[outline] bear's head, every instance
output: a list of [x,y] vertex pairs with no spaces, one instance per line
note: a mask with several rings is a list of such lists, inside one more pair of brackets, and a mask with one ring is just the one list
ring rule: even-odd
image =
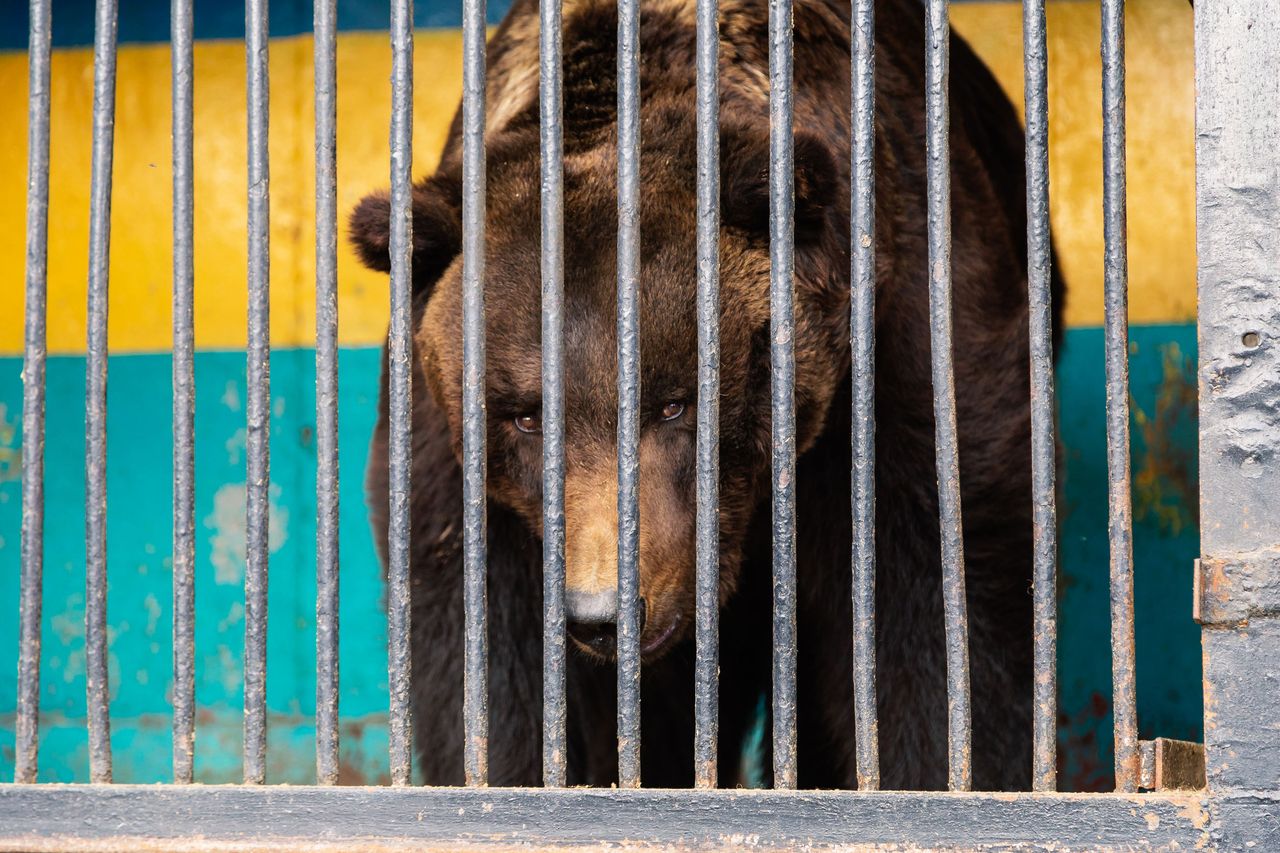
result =
[[[643,600],[642,655],[652,661],[692,632],[695,585],[696,423],[699,400],[696,301],[696,145],[691,101],[675,98],[646,104],[642,117],[639,302],[641,396],[639,437],[640,593]],[[617,573],[617,520],[616,125],[567,138],[564,165],[563,341],[565,429],[566,605],[571,637],[589,654],[612,655]],[[531,120],[509,126],[488,138],[484,273],[488,487],[490,499],[514,511],[540,536],[542,528],[542,314],[540,157],[536,109]],[[721,122],[720,341],[720,554],[722,603],[736,588],[751,516],[767,506],[770,482],[769,144],[767,118],[724,114]],[[828,147],[819,137],[798,130],[795,136],[795,329],[797,453],[820,434],[833,394],[848,370],[848,233],[841,174]],[[415,187],[413,195],[413,287],[421,312],[415,334],[429,391],[447,420],[456,453],[461,454],[462,396],[462,282],[461,167],[456,150],[449,151],[436,174]],[[363,200],[351,218],[352,240],[367,266],[388,270],[388,200],[382,193]]]

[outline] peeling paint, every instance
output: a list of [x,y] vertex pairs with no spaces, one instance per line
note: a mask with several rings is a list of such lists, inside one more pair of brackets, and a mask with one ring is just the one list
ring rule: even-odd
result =
[[1195,440],[1179,440],[1184,433],[1194,437],[1198,418],[1198,392],[1194,360],[1183,354],[1178,342],[1160,344],[1162,375],[1156,394],[1153,412],[1145,411],[1132,396],[1130,402],[1133,422],[1142,440],[1137,443],[1137,461],[1133,484],[1134,518],[1139,523],[1151,517],[1163,532],[1176,537],[1185,529],[1194,530],[1198,524],[1199,497]]
[[240,413],[242,406],[239,389],[239,383],[233,380],[227,380],[224,392],[221,398],[221,402],[230,412]]
[[18,435],[16,418],[11,420],[7,412],[7,407],[4,403],[0,403],[0,483],[20,480],[22,467],[21,456],[21,445]]
[[224,444],[227,454],[229,465],[236,466],[244,464],[247,440],[247,433],[246,428],[240,427],[228,437]]
[[[212,511],[204,520],[205,527],[213,531],[211,561],[214,565],[216,582],[220,584],[237,585],[243,583],[245,567],[247,492],[246,483],[225,484],[215,492]],[[287,541],[289,512],[279,501],[281,492],[278,486],[272,485],[270,490],[269,517],[269,553],[276,553]]]
[[148,593],[144,600],[144,607],[147,612],[147,620],[144,632],[149,637],[155,634],[159,619],[162,613],[162,609],[158,600],[154,594]]

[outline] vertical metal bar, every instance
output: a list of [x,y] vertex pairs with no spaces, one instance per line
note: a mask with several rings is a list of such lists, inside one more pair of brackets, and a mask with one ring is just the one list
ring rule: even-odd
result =
[[1035,791],[1056,791],[1057,684],[1056,675],[1057,621],[1056,566],[1056,536],[1054,401],[1052,336],[1051,249],[1049,214],[1048,125],[1048,69],[1045,10],[1045,0],[1023,0],[1023,18],[1026,142],[1031,431],[1032,435],[1033,546],[1033,622],[1034,654],[1032,786]]
[[696,556],[695,781],[697,788],[714,788],[717,780],[718,703],[719,526],[719,401],[720,396],[719,283],[719,61],[718,0],[697,0],[697,64],[696,97],[698,148],[697,152],[698,376],[697,413]]
[[173,208],[173,461],[173,645],[174,676],[173,695],[173,774],[175,783],[193,782],[194,734],[194,377],[193,156],[193,21],[191,0],[174,0],[171,4]]
[[339,667],[339,483],[337,330],[338,320],[336,277],[337,256],[336,145],[336,0],[317,0],[314,4],[314,84],[315,104],[316,350],[317,532],[316,555],[316,772],[319,785],[337,784],[339,745],[338,714]]
[[1106,406],[1108,454],[1111,630],[1116,790],[1137,791],[1139,760],[1137,737],[1129,438],[1128,375],[1127,235],[1125,131],[1124,0],[1102,0],[1103,121],[1105,280],[1105,359],[1107,383]]
[[965,587],[952,336],[952,297],[949,127],[949,3],[945,0],[929,0],[927,8],[926,57],[926,125],[928,172],[928,232],[930,292],[931,359],[934,406],[947,669],[948,717],[948,783],[951,790],[965,791],[971,788],[971,725],[967,614]]
[[796,752],[796,597],[795,528],[794,291],[793,35],[793,0],[769,0],[770,148],[770,267],[773,596],[772,752],[775,788],[794,788],[797,783]]
[[412,255],[412,137],[413,53],[412,0],[394,0],[391,11],[392,81],[392,111],[390,133],[391,202],[390,207],[390,324],[388,342],[389,450],[388,611],[390,718],[390,770],[392,785],[409,785],[411,778],[410,685],[409,503],[411,459],[411,368],[412,346],[411,311]]
[[269,535],[269,426],[270,408],[269,275],[268,48],[268,0],[246,0],[246,38],[248,109],[248,294],[246,444],[247,472],[247,520],[246,533],[243,779],[246,784],[262,784],[265,780],[266,724],[266,643]]
[[640,672],[638,604],[639,592],[639,508],[638,504],[640,389],[640,349],[638,301],[640,203],[639,182],[640,153],[639,0],[619,0],[617,45],[618,179],[617,298],[618,421],[617,702],[619,785],[627,789],[640,786]]
[[465,774],[467,785],[486,785],[488,777],[488,720],[486,594],[486,482],[485,320],[484,315],[486,179],[485,146],[485,0],[464,0],[463,32],[464,50],[463,145],[463,458],[465,662],[464,678]]
[[542,234],[542,361],[544,626],[543,631],[543,784],[548,787],[563,787],[566,783],[567,749],[566,741],[565,630],[564,401],[563,378],[563,190],[562,13],[560,0],[540,0],[540,118]]
[[109,783],[112,776],[110,733],[106,609],[107,601],[106,496],[106,425],[108,281],[116,71],[117,6],[114,0],[97,0],[95,18],[94,87],[88,295],[86,415],[86,607],[85,646],[91,782]]
[[875,416],[874,393],[875,353],[875,147],[874,0],[855,0],[853,8],[852,57],[853,70],[851,200],[851,344],[853,384],[852,393],[852,525],[854,692],[854,716],[856,735],[856,775],[859,790],[877,790],[880,784],[875,649]]
[[51,0],[31,0],[29,12],[29,85],[28,180],[26,226],[25,339],[23,370],[23,449],[21,547],[20,640],[15,746],[15,783],[35,783],[38,769],[38,745],[43,557],[47,266],[47,226],[48,222],[51,14]]

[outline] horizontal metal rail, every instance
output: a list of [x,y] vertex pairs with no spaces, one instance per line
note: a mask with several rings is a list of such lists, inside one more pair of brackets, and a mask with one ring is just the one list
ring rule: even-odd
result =
[[997,844],[1001,849],[1154,849],[1212,847],[1212,825],[1203,799],[1194,795],[1010,794],[804,791],[394,788],[279,786],[44,785],[0,785],[0,849],[135,850],[141,842],[162,842],[165,849],[279,849],[282,845],[310,849],[383,849],[425,845],[504,848],[528,844],[542,851],[586,844],[634,849],[677,844],[702,849],[792,849],[854,844],[973,849]]

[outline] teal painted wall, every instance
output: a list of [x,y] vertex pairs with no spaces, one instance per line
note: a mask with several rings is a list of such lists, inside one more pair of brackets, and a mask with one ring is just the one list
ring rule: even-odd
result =
[[[168,355],[126,355],[111,358],[109,386],[108,534],[111,707],[116,780],[153,783],[170,779],[171,599],[171,381]],[[1199,633],[1191,618],[1191,562],[1199,551],[1196,521],[1195,326],[1136,326],[1131,351],[1139,712],[1141,736],[1201,737]],[[1060,477],[1061,578],[1060,681],[1064,789],[1093,790],[1110,785],[1110,735],[1104,403],[1101,331],[1095,329],[1069,330],[1058,371],[1059,425],[1065,452]],[[242,353],[202,352],[197,355],[197,780],[229,783],[240,779],[244,515],[244,361]],[[269,782],[314,782],[314,354],[308,350],[276,350],[272,359],[272,504],[268,662]],[[87,781],[88,765],[84,718],[83,357],[54,357],[48,371],[47,505],[42,667],[41,780]],[[381,576],[366,519],[362,482],[367,443],[374,422],[379,353],[369,347],[341,353],[341,697],[343,782],[378,782],[386,779],[386,651]],[[11,778],[14,757],[20,504],[21,360],[0,357],[0,614],[0,662],[0,779]]]
[[[171,361],[168,355],[126,355],[111,358],[108,394],[108,607],[113,748],[117,781],[155,782],[170,779],[171,601]],[[203,352],[196,355],[197,705],[196,778],[206,782],[240,781],[241,742],[245,467],[244,450],[244,356],[238,353]],[[315,476],[313,352],[277,349],[272,358],[271,471],[272,475],[267,704],[270,715],[269,782],[314,782],[314,606]],[[83,644],[84,573],[83,358],[59,356],[48,361],[47,486],[40,779],[51,781],[87,781]],[[381,578],[364,509],[363,468],[375,414],[379,353],[372,348],[341,353],[341,646],[344,781],[377,781],[386,777],[386,657]],[[0,360],[0,415],[11,465],[0,471],[0,613],[17,614],[20,502],[17,422],[22,407],[18,359]],[[16,618],[0,621],[0,779],[12,774],[17,627]]]
[[[1133,326],[1130,335],[1131,466],[1133,485],[1137,685],[1140,738],[1163,737],[1202,740],[1201,657],[1198,626],[1192,621],[1192,566],[1199,553],[1198,528],[1196,326]],[[1068,330],[1057,373],[1058,423],[1063,452],[1059,475],[1059,666],[1061,787],[1065,790],[1110,790],[1113,781],[1110,687],[1109,592],[1104,365],[1101,329]]]

